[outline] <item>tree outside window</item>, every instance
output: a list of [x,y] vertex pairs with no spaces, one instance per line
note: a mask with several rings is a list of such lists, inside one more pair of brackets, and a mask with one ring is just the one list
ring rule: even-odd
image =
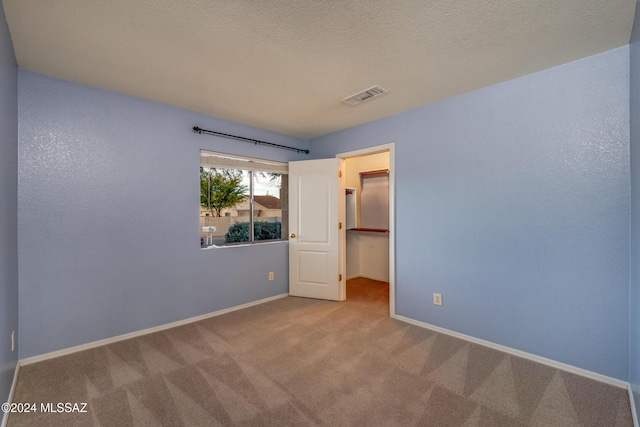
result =
[[243,184],[243,176],[242,171],[238,170],[222,169],[213,169],[200,167],[200,180],[201,206],[209,211],[212,217],[220,217],[223,209],[231,208],[244,201],[247,197],[248,187]]

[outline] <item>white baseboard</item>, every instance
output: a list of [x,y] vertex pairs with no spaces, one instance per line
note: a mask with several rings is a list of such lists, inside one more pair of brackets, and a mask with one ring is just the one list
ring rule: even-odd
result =
[[458,338],[477,344],[533,361],[555,368],[585,377],[617,387],[627,389],[629,384],[628,382],[590,371],[529,353],[484,340],[470,336],[440,327],[399,315],[395,315],[395,319],[421,327]]
[[634,427],[640,427],[640,424],[638,420],[638,415],[636,410],[633,391],[631,385],[632,384],[628,384],[628,390],[630,403],[631,407],[632,417],[634,425]]
[[[16,386],[20,368],[20,362],[18,361],[17,360],[14,375],[11,388],[7,399],[7,402],[12,402]],[[3,414],[2,422],[0,424],[1,427],[6,427],[8,421],[9,413],[7,412]],[[4,403],[5,402],[0,402],[0,403]]]
[[121,335],[84,344],[30,357],[20,360],[20,364],[24,366],[46,360],[97,347],[113,343],[172,328],[195,322],[253,306],[286,297],[290,294],[286,293],[240,305],[197,316],[149,328]]

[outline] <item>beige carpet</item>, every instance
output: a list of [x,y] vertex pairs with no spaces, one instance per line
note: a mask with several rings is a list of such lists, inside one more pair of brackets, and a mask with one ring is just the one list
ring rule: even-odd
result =
[[[520,426],[632,426],[627,391],[388,318],[387,284],[363,279],[349,281],[347,301],[340,303],[289,297],[173,329],[22,367],[13,402],[32,402],[38,405],[38,414],[10,414],[9,426],[314,426]],[[40,403],[87,403],[86,413],[40,413]]]

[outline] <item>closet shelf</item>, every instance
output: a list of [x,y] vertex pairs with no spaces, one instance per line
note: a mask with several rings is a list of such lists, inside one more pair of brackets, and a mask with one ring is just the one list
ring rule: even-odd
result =
[[367,228],[352,228],[347,230],[348,231],[354,231],[373,232],[387,233],[390,231],[387,229]]

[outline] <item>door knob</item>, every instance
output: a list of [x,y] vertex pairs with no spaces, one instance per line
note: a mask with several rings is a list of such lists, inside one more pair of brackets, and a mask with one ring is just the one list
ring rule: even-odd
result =
[[291,233],[290,236],[290,238],[295,238],[296,237],[295,233]]

